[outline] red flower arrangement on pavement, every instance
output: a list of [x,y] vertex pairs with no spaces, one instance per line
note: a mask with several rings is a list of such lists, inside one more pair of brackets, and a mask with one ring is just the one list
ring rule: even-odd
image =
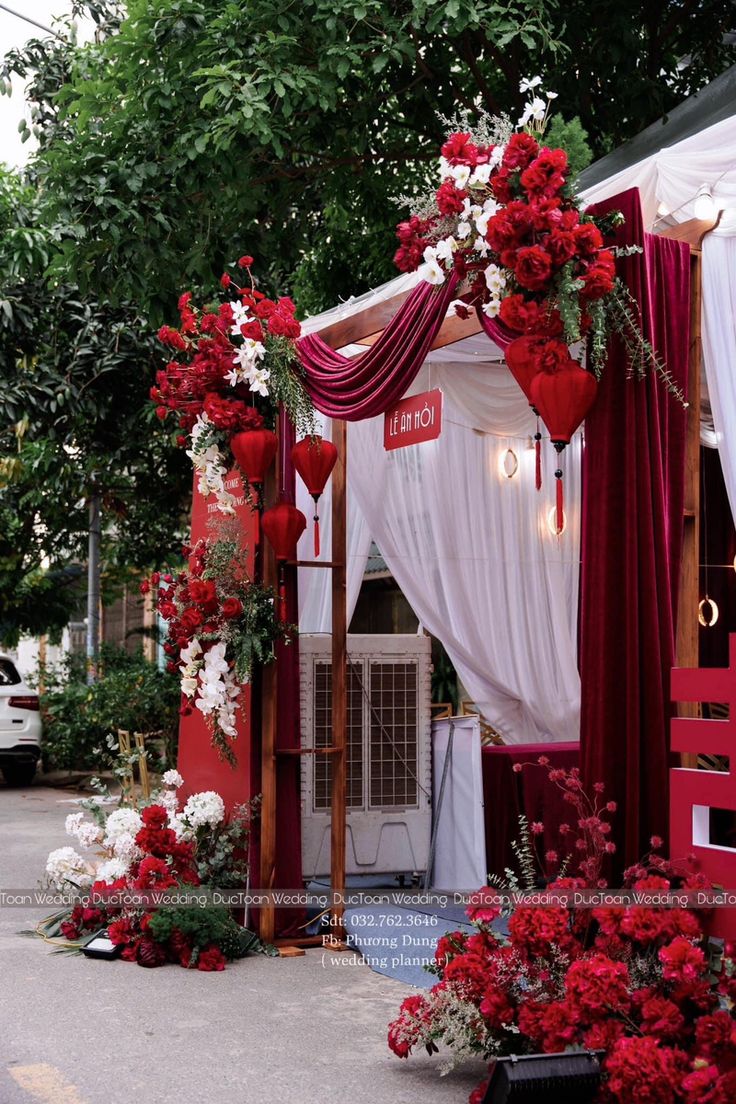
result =
[[211,727],[213,743],[223,757],[234,763],[230,740],[237,736],[236,722],[243,684],[250,683],[254,662],[266,663],[273,659],[276,640],[289,638],[290,629],[276,617],[274,590],[254,581],[249,570],[247,552],[240,544],[236,526],[231,533],[224,522],[218,538],[198,542],[194,548],[184,548],[183,553],[188,559],[187,568],[175,574],[155,572],[141,587],[144,593],[154,589],[158,611],[167,623],[167,638],[163,646],[168,659],[167,669],[180,675],[185,715],[197,707]]
[[[59,934],[78,947],[104,926],[112,943],[122,948],[121,958],[149,968],[170,962],[208,972],[223,970],[227,962],[252,950],[265,950],[254,935],[238,925],[227,908],[211,903],[211,889],[246,885],[247,854],[255,803],[240,807],[227,819],[223,799],[214,791],[193,794],[181,807],[176,792],[184,781],[174,769],[163,776],[164,787],[147,807],[121,806],[106,814],[103,805],[93,805],[94,821],[84,819],[83,811],[67,816],[66,829],[85,849],[96,847],[98,862],[90,862],[70,847],[59,849],[48,856],[47,871],[50,888],[65,894],[73,890],[77,903],[48,920],[44,936]],[[179,902],[186,893],[196,895],[191,901]]]
[[313,433],[313,407],[302,382],[302,371],[294,343],[301,333],[294,303],[287,297],[271,300],[256,287],[252,273],[253,257],[243,255],[237,265],[248,274],[248,286],[242,288],[228,272],[221,277],[221,287],[227,298],[217,306],[195,307],[191,291],[179,298],[180,327],[163,326],[158,332],[159,340],[171,351],[172,359],[158,373],[150,394],[160,420],[176,417],[178,446],[186,447],[199,475],[199,489],[204,495],[215,494],[221,512],[233,513],[234,497],[225,487],[225,478],[233,463],[230,443],[233,435],[273,425],[280,403],[301,431]]
[[[604,1049],[603,1083],[599,1100],[615,1104],[726,1104],[736,1098],[736,1022],[733,1015],[736,969],[730,946],[725,949],[724,968],[718,977],[710,974],[701,911],[657,905],[661,894],[705,889],[701,876],[677,868],[656,854],[662,841],[654,838],[652,853],[625,874],[624,884],[645,903],[614,907],[594,903],[574,907],[574,891],[605,888],[605,856],[611,852],[609,817],[616,805],[603,803],[601,785],[592,799],[583,792],[578,772],[552,771],[549,777],[566,793],[573,816],[562,837],[568,842],[565,859],[549,852],[544,862],[547,901],[525,904],[518,879],[512,879],[511,890],[520,894],[508,921],[508,937],[493,929],[506,901],[497,888],[480,889],[467,913],[476,931],[459,931],[443,936],[437,945],[433,970],[441,980],[426,994],[412,995],[403,1002],[398,1018],[389,1026],[388,1045],[401,1058],[420,1045],[433,1053],[443,1041],[460,1057],[564,1051],[569,1048]],[[526,890],[532,891],[536,882],[535,833],[524,826],[519,854]],[[470,1095],[471,1104],[482,1102],[485,1085]]]

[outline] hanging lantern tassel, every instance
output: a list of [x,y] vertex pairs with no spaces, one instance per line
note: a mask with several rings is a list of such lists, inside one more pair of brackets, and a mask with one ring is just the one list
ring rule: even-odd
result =
[[[564,526],[564,504],[563,473],[562,468],[558,467],[555,471],[556,487],[556,517],[555,524],[556,532],[558,536],[563,532]],[[561,454],[565,447],[563,443],[559,442],[555,442],[555,447],[560,457],[559,463],[561,464]]]
[[541,436],[539,421],[539,414],[535,411],[537,415],[536,432],[534,436],[535,446],[535,483],[537,491],[541,491],[542,483],[541,454]]
[[320,534],[318,508],[318,503],[319,495],[313,495],[315,506],[315,512],[313,517],[314,527],[314,554],[315,558],[318,558],[320,554]]

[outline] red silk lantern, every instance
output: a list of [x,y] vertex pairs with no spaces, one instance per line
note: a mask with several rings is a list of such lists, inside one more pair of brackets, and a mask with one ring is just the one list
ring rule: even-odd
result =
[[[555,449],[560,455],[584,419],[595,401],[598,385],[595,376],[583,369],[572,357],[567,367],[552,373],[540,372],[532,381],[530,389],[533,401],[548,429]],[[559,535],[563,530],[563,501],[562,470],[559,466],[555,473],[557,482],[556,497],[556,528]]]
[[516,338],[509,344],[505,352],[505,358],[510,371],[531,405],[535,405],[531,396],[531,384],[538,372],[533,354],[535,345],[539,345],[539,337],[526,337]]
[[243,475],[249,484],[261,484],[276,454],[278,443],[277,435],[268,429],[257,429],[239,432],[232,437],[230,442],[232,451]]
[[297,543],[307,524],[305,515],[293,505],[282,502],[264,513],[262,519],[262,529],[272,546],[279,564],[279,619],[282,623],[286,620],[285,591],[285,562],[290,559],[296,559],[296,549]]
[[296,443],[291,450],[291,457],[295,468],[307,488],[315,503],[314,526],[314,555],[318,558],[320,551],[320,538],[318,508],[318,502],[337,460],[337,450],[333,444],[319,436],[310,436]]
[[573,434],[583,421],[592,406],[596,396],[598,383],[594,375],[584,369],[571,358],[566,368],[552,373],[540,372],[531,383],[530,391],[533,402],[549,430],[552,442],[563,446],[569,443]]
[[507,347],[505,353],[506,362],[513,376],[528,400],[537,417],[537,430],[534,436],[535,446],[535,482],[537,490],[541,490],[541,434],[539,430],[539,415],[531,396],[531,385],[538,372],[534,355],[535,346],[539,345],[540,341],[539,337],[526,336],[515,339]]

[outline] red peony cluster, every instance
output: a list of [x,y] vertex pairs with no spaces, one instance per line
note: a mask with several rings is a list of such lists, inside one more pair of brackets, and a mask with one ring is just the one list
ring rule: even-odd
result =
[[[565,150],[541,145],[537,136],[523,129],[496,145],[479,145],[469,133],[452,133],[442,147],[442,181],[434,196],[434,214],[414,215],[397,226],[399,245],[394,260],[401,272],[419,269],[423,261],[440,259],[466,280],[461,300],[499,318],[515,334],[531,335],[557,344],[581,339],[592,329],[594,305],[610,296],[615,284],[615,260],[594,217],[583,212],[568,182],[569,168]],[[559,358],[549,357],[545,371],[559,371]],[[443,282],[441,268],[432,282]]]
[[255,287],[251,273],[253,257],[245,256],[238,261],[239,268],[247,270],[251,286],[243,288],[226,272],[219,282],[229,297],[217,307],[200,309],[193,306],[191,292],[183,293],[178,302],[180,327],[161,326],[158,338],[175,355],[164,368],[156,373],[156,382],[149,393],[159,419],[165,421],[169,415],[175,415],[180,432],[176,441],[182,447],[189,444],[189,434],[202,416],[228,440],[236,433],[261,428],[264,422],[263,412],[256,404],[256,395],[267,396],[268,392],[262,367],[271,340],[278,338],[293,342],[301,334],[295,304],[287,297],[271,300]]
[[[467,911],[476,932],[459,931],[443,936],[436,947],[434,971],[441,980],[427,993],[406,999],[388,1033],[389,1047],[400,1057],[407,1057],[415,1046],[425,1046],[431,1053],[441,1041],[485,1058],[508,1053],[556,1053],[573,1047],[605,1050],[600,1101],[609,1104],[725,1104],[736,1099],[736,1022],[732,1011],[736,989],[731,948],[726,948],[727,969],[715,978],[709,971],[701,913],[689,909],[632,905],[625,907],[564,907],[519,904],[513,909],[505,937],[492,926],[501,911],[498,891],[482,889]],[[580,868],[593,876],[561,877],[547,885],[547,892],[567,892],[606,884],[600,876],[607,832],[601,830],[611,806],[598,808],[599,799],[587,800],[575,775],[552,771],[571,797],[571,808],[579,812],[577,829],[569,827]],[[684,874],[652,852],[644,862],[626,872],[625,884],[634,894],[651,894],[703,888],[703,879],[691,872]],[[483,1100],[483,1085],[470,1097],[471,1104]]]

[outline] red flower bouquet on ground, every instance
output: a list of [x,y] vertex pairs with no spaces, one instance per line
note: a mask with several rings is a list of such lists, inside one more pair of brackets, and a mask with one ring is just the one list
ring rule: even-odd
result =
[[[666,896],[704,888],[700,877],[663,860],[656,852],[662,841],[654,839],[652,853],[624,876],[632,903],[623,908],[605,905],[605,857],[614,847],[608,840],[613,804],[603,805],[600,786],[593,800],[584,795],[577,772],[550,771],[550,778],[566,792],[572,813],[566,835],[568,855],[561,861],[556,853],[546,856],[546,887],[535,896],[524,895],[517,879],[505,893],[490,887],[479,891],[467,912],[475,933],[458,932],[442,937],[436,949],[434,970],[440,980],[428,993],[407,997],[389,1031],[389,1046],[400,1057],[407,1057],[416,1045],[436,1052],[438,1042],[451,1046],[456,1059],[473,1055],[487,1058],[510,1053],[560,1052],[569,1048],[604,1049],[602,1101],[641,1104],[723,1104],[736,1098],[736,1022],[732,1013],[736,981],[730,947],[726,947],[724,967],[718,976],[711,974],[703,925],[708,914],[688,907],[664,907]],[[519,849],[525,886],[531,894],[535,885],[534,833],[524,828]],[[503,909],[510,912],[507,937],[495,930]],[[585,890],[597,893],[582,907],[573,903]],[[482,1099],[482,1089],[471,1095],[471,1104]]]

